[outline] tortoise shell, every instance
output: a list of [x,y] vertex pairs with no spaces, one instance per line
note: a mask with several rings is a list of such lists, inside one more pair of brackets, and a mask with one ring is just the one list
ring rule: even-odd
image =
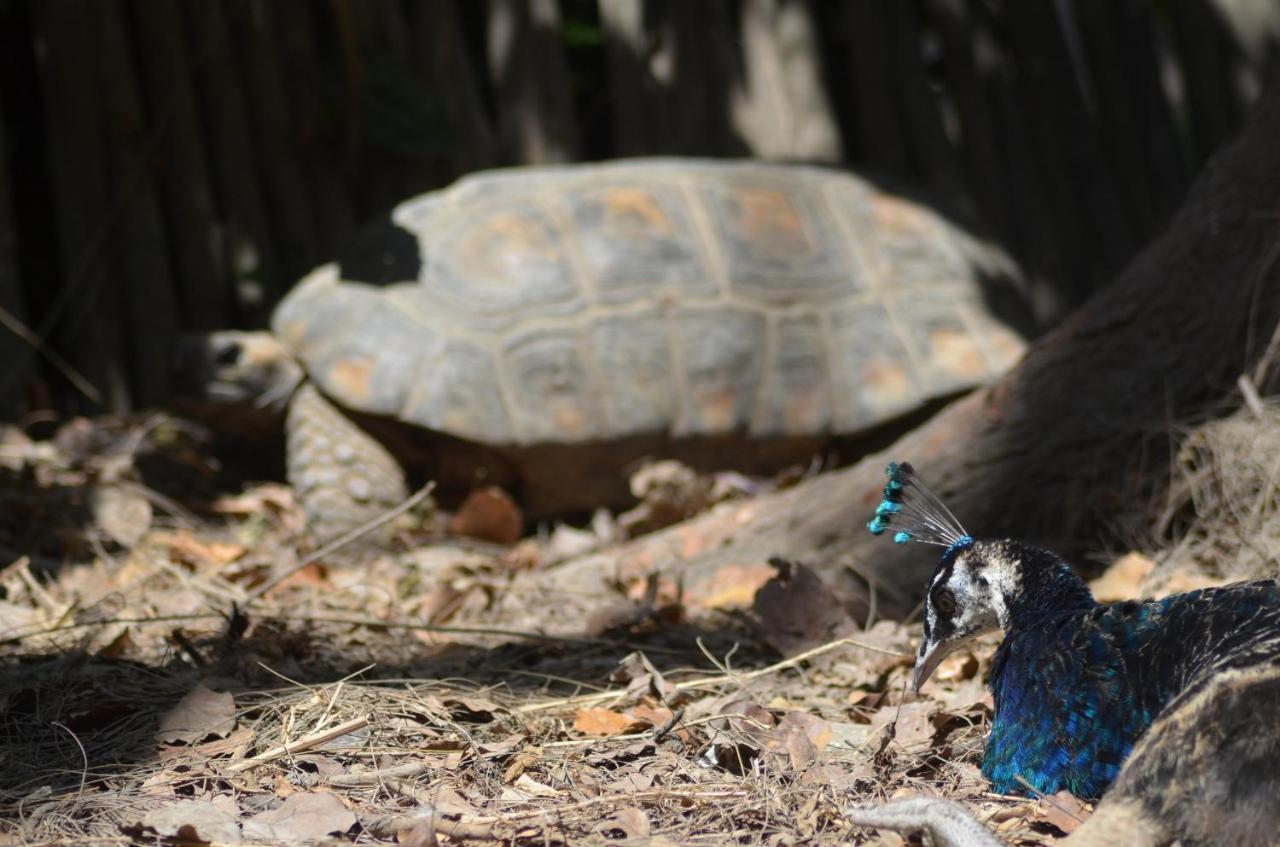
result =
[[984,306],[984,291],[996,280],[1016,277],[1011,260],[926,207],[880,190],[854,175],[816,167],[746,162],[659,159],[484,172],[399,205],[390,218],[418,259],[399,271],[387,236],[384,278],[361,283],[334,263],[315,270],[284,299],[273,316],[273,330],[327,395],[348,407],[492,445],[567,444],[657,433],[680,437],[736,433],[767,437],[856,432],[1002,373],[1023,351],[1023,341]]

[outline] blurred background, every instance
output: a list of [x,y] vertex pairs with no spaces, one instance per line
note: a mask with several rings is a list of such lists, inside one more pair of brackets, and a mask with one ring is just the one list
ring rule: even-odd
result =
[[346,236],[396,203],[482,168],[660,154],[781,159],[828,163],[920,189],[973,214],[1029,271],[1027,299],[1043,329],[1102,286],[1167,221],[1200,164],[1240,125],[1280,36],[1280,4],[1270,0],[916,0],[237,0],[0,0],[0,418],[58,412],[120,411],[165,402],[172,343],[182,330],[264,325],[275,302],[303,272],[333,256]]

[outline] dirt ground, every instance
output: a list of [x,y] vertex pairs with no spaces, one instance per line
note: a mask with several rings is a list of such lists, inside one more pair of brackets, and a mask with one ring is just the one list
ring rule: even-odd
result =
[[[614,604],[587,608],[569,592],[539,585],[559,563],[730,497],[764,496],[770,486],[727,476],[692,483],[693,499],[650,498],[648,512],[599,517],[585,528],[550,527],[512,544],[512,505],[493,493],[451,515],[417,509],[390,524],[390,541],[373,546],[366,537],[332,552],[309,549],[292,491],[277,482],[229,488],[196,437],[172,420],[156,417],[129,421],[73,421],[37,442],[10,428],[0,445],[0,840],[17,844],[250,844],[314,842],[429,844],[904,844],[902,837],[852,828],[840,816],[844,805],[912,793],[940,793],[963,801],[1011,844],[1047,844],[1078,826],[1091,810],[1068,795],[1029,800],[990,794],[977,766],[992,706],[983,681],[996,639],[947,660],[918,697],[907,690],[919,624],[880,621],[803,649],[762,614],[756,595],[788,587],[804,596],[813,578],[800,563],[775,563],[773,574],[726,574],[722,592],[691,598],[659,580],[619,580]],[[1205,563],[1229,561],[1232,534],[1199,532],[1189,514],[1274,527],[1277,468],[1257,467],[1249,508],[1223,514],[1223,503],[1246,499],[1223,486],[1224,438],[1252,446],[1257,431],[1188,437],[1182,479],[1166,507],[1165,552],[1122,557],[1094,586],[1114,598],[1189,587],[1243,574]],[[1251,530],[1252,546],[1251,574],[1275,569],[1275,540]]]

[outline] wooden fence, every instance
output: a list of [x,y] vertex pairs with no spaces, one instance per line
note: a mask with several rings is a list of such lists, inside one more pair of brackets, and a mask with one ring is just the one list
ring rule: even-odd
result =
[[1276,43],[1280,4],[1250,0],[393,0],[0,0],[0,414],[10,416],[34,409],[120,410],[165,400],[172,343],[184,329],[262,325],[276,299],[306,269],[328,258],[352,228],[398,201],[483,167],[653,154],[771,157],[839,163],[967,200],[1032,273],[1031,303],[1049,324],[1098,287],[1168,218],[1197,167],[1239,124]]

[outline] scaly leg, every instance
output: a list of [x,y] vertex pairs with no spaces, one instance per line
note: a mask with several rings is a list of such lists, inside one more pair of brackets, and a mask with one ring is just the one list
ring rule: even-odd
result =
[[295,393],[290,404],[286,421],[287,473],[306,514],[311,535],[319,542],[331,540],[388,510],[407,498],[407,487],[401,467],[385,448],[332,404],[311,383],[303,383]]

